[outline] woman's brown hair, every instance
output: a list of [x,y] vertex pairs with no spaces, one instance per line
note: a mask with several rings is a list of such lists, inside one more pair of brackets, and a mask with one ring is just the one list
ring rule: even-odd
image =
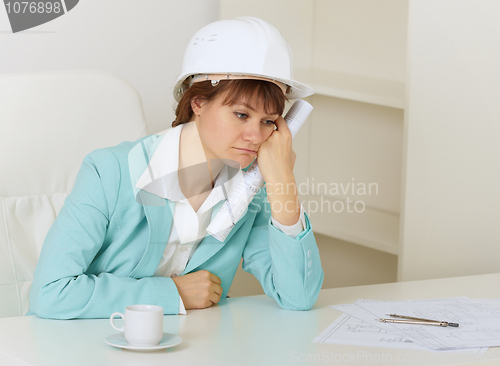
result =
[[233,79],[231,80],[221,80],[217,85],[213,85],[209,80],[195,83],[185,91],[176,108],[176,118],[172,123],[172,127],[189,122],[193,120],[193,111],[191,107],[191,100],[194,98],[203,98],[209,102],[214,100],[220,95],[226,95],[223,104],[228,105],[234,105],[243,98],[247,98],[247,102],[251,104],[258,100],[262,100],[264,104],[264,109],[267,114],[277,114],[282,115],[285,105],[286,98],[279,86],[271,82],[253,79]]

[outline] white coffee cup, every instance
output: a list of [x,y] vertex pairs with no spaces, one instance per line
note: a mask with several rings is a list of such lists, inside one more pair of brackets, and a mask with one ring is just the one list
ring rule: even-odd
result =
[[[113,313],[110,317],[110,322],[114,329],[124,333],[124,336],[128,343],[133,346],[153,346],[158,345],[163,336],[163,307],[152,305],[132,305],[125,308],[125,314],[117,312]],[[114,323],[114,318],[119,315],[124,321],[124,327],[118,328]]]

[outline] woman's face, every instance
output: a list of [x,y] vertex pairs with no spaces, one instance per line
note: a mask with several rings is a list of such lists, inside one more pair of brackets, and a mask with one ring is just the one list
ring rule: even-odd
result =
[[243,168],[249,165],[256,157],[261,144],[268,139],[274,130],[274,121],[280,116],[276,114],[269,114],[265,112],[263,103],[255,98],[242,98],[234,105],[222,105],[225,96],[222,95],[210,102],[202,99],[193,99],[192,105],[195,116],[195,120],[207,159],[229,159],[237,162]]

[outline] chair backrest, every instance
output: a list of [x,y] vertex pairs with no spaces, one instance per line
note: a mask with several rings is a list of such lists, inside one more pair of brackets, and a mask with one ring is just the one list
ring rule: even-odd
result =
[[146,126],[140,97],[133,86],[122,79],[107,73],[90,71],[62,71],[41,73],[0,75],[0,317],[25,315],[29,308],[29,294],[35,268],[44,239],[48,231],[72,188],[78,171],[85,155],[95,149],[115,145],[125,140],[133,141],[146,135]]

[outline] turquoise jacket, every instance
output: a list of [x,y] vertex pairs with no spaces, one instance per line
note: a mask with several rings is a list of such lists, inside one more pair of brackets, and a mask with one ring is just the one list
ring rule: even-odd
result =
[[[36,269],[30,295],[30,313],[41,317],[60,319],[83,318],[106,318],[116,311],[123,312],[126,306],[134,304],[149,304],[162,306],[166,314],[177,314],[179,310],[179,294],[171,278],[153,276],[167,244],[172,223],[172,214],[167,200],[142,191],[138,192],[135,184],[146,168],[162,136],[152,135],[134,142],[125,142],[113,147],[96,150],[85,157],[73,189],[46,237]],[[244,270],[253,274],[258,279],[267,295],[275,300],[284,309],[307,310],[316,302],[324,276],[315,239],[306,214],[306,228],[295,240],[271,225],[269,203],[267,202],[265,189],[260,189],[245,215],[234,227],[223,243],[210,236],[205,237],[196,250],[182,274],[206,270],[220,277],[223,290],[222,298],[226,297],[241,259]]]

